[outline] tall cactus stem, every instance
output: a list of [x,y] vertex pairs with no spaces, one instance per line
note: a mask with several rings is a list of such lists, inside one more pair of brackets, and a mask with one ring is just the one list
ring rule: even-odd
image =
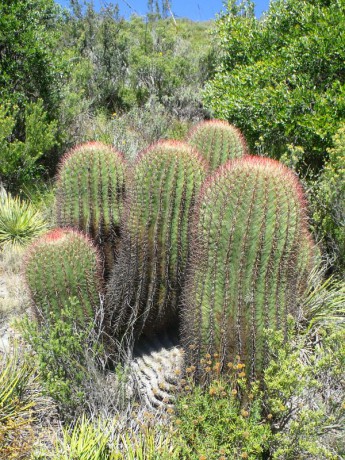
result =
[[227,163],[216,170],[204,183],[195,212],[186,282],[183,295],[182,326],[182,340],[186,351],[187,361],[199,368],[202,354],[218,352],[223,365],[237,355],[244,359],[249,373],[253,376],[261,372],[267,362],[267,344],[264,338],[264,329],[270,328],[286,332],[288,315],[298,315],[298,298],[304,289],[308,272],[311,266],[314,245],[307,229],[306,203],[301,185],[294,173],[277,161],[259,157],[247,156]]
[[122,214],[125,191],[125,179],[127,166],[122,154],[108,146],[98,142],[90,142],[78,146],[69,152],[62,158],[59,168],[57,179],[57,195],[56,218],[58,227],[71,227],[86,233],[93,239],[99,248],[103,260],[105,276],[109,274],[114,264],[120,239],[120,222]]
[[181,287],[184,277],[188,248],[188,238],[190,218],[195,198],[206,175],[207,165],[197,152],[185,143],[173,141],[160,141],[141,153],[135,163],[129,181],[130,185],[122,231],[124,239],[114,271],[108,287],[107,304],[113,310],[112,327],[115,335],[127,330],[136,331],[137,337],[142,333],[151,334],[173,325],[177,320]]

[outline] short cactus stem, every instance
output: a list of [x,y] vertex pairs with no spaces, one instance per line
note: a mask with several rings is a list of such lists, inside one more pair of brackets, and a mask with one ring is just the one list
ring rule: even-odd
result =
[[100,304],[100,294],[102,290],[100,257],[96,248],[88,237],[77,231],[70,229],[55,229],[45,234],[31,245],[25,257],[25,277],[31,295],[34,311],[38,319],[49,319],[51,311],[55,317],[60,316],[72,297],[77,299],[80,310],[74,312],[77,323],[83,324],[88,320],[93,319],[94,315]]
[[125,192],[125,178],[127,166],[122,154],[108,146],[98,142],[91,142],[80,145],[69,152],[63,157],[59,167],[57,182],[57,207],[56,211],[58,227],[68,227],[83,231],[93,239],[99,248],[102,255],[106,276],[113,266],[119,242],[119,230]]
[[248,154],[248,148],[244,137],[239,129],[225,121],[219,120],[211,120],[207,121],[203,121],[193,127],[187,136],[187,142],[198,150],[205,158],[209,162],[211,170],[214,170],[229,160],[241,157]]
[[201,355],[218,353],[223,366],[237,355],[244,359],[248,375],[255,376],[261,373],[267,361],[267,345],[264,338],[264,329],[282,330],[286,332],[288,315],[298,316],[298,298],[304,289],[312,255],[312,241],[308,233],[303,190],[295,174],[277,161],[259,157],[246,156],[240,159],[230,161],[214,172],[204,184],[198,201],[194,221],[186,283],[183,296],[182,340],[186,351],[187,363],[200,367]]
[[181,289],[184,276],[188,250],[188,239],[190,218],[195,199],[206,176],[207,165],[200,155],[187,144],[173,141],[162,141],[153,145],[140,154],[134,166],[130,180],[129,192],[123,227],[123,241],[113,275],[108,287],[107,304],[113,311],[112,328],[115,335],[125,330],[133,328],[139,337],[141,332],[150,334],[168,327],[176,322]]

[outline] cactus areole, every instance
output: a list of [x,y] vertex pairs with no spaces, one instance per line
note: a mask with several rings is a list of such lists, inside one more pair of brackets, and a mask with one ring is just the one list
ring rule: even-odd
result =
[[247,156],[228,162],[213,173],[204,184],[198,202],[193,226],[187,279],[183,295],[182,336],[188,362],[200,368],[200,359],[207,353],[218,353],[223,366],[238,354],[245,362],[247,372],[254,376],[261,372],[267,360],[267,345],[264,338],[264,328],[286,331],[288,315],[297,315],[298,295],[304,289],[311,256],[311,239],[307,237],[305,203],[302,188],[295,174],[277,161],[259,157]]

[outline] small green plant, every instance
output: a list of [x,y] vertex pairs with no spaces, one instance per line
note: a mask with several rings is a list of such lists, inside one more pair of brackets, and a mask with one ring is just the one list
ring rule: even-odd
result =
[[115,420],[105,419],[101,416],[91,419],[84,414],[72,424],[64,427],[61,434],[54,443],[54,449],[49,451],[45,448],[36,451],[34,458],[36,460],[114,460],[161,460],[178,459],[177,454],[180,450],[172,444],[172,436],[163,432],[158,429],[146,428],[139,433],[133,431],[128,429],[122,430]]
[[[203,356],[199,364],[203,377],[203,385],[195,384],[196,366],[186,367],[185,377],[181,381],[181,389],[173,419],[175,429],[173,445],[180,445],[184,456],[178,458],[217,460],[221,459],[292,460],[299,458],[336,460],[344,454],[345,414],[344,396],[345,386],[344,372],[345,356],[345,330],[343,326],[330,322],[319,324],[318,329],[303,329],[289,316],[287,338],[282,331],[265,330],[269,359],[262,380],[252,382],[247,376],[247,368],[238,355],[234,361],[221,363],[219,354]],[[333,305],[334,311],[338,310],[338,298]],[[227,371],[220,373],[224,363]],[[328,309],[333,310],[331,300]],[[341,305],[345,305],[344,294]]]
[[200,365],[209,384],[201,386],[194,383],[195,366],[186,367],[186,378],[181,380],[182,393],[178,400],[174,422],[176,430],[175,441],[179,440],[183,447],[183,454],[181,458],[213,460],[242,459],[263,459],[268,450],[270,441],[272,437],[269,420],[262,415],[263,400],[263,394],[260,390],[258,383],[254,382],[250,385],[247,377],[245,364],[241,361],[239,356],[233,361],[226,363],[227,372],[220,374],[221,364],[218,355],[205,354],[201,359]]
[[47,225],[41,214],[30,202],[22,200],[18,197],[13,197],[10,193],[6,192],[4,188],[0,188],[0,248],[8,246],[14,249],[22,248],[46,230]]
[[335,460],[339,458],[338,453],[344,452],[345,418],[344,394],[345,388],[344,372],[345,356],[345,330],[327,326],[319,329],[317,342],[314,335],[309,333],[298,335],[293,330],[294,323],[291,322],[287,341],[281,332],[267,331],[267,336],[271,357],[270,361],[265,371],[264,380],[265,399],[264,403],[265,411],[270,414],[271,429],[273,434],[270,444],[271,458],[275,460],[281,459],[292,460],[299,458],[331,459]]
[[109,425],[100,419],[94,421],[88,420],[84,415],[79,419],[78,419],[73,427],[66,427],[63,429],[62,438],[58,439],[56,446],[56,452],[53,457],[53,460],[68,460],[72,459],[79,460],[111,460],[114,458],[111,454],[110,441],[111,433]]
[[86,407],[88,387],[91,377],[88,372],[87,361],[92,358],[97,362],[97,357],[101,356],[102,348],[100,344],[92,340],[92,333],[94,325],[92,318],[81,328],[75,317],[75,312],[81,307],[77,298],[66,299],[64,309],[58,312],[51,310],[49,316],[44,318],[40,324],[25,317],[19,325],[25,339],[30,345],[35,353],[40,377],[45,393],[50,395],[56,403],[63,417],[67,419],[81,412]]

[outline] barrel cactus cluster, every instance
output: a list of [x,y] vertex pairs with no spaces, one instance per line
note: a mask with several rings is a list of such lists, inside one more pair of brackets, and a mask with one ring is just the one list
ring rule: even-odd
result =
[[252,377],[259,376],[268,360],[264,332],[267,328],[286,331],[288,315],[299,315],[299,298],[303,292],[313,263],[315,248],[308,229],[305,200],[302,188],[295,174],[277,161],[248,155],[247,145],[239,130],[223,121],[212,120],[197,124],[187,136],[185,142],[159,141],[139,154],[133,164],[129,165],[120,153],[101,143],[88,143],[75,148],[62,159],[59,169],[56,188],[56,220],[59,227],[38,240],[27,252],[25,271],[35,310],[42,315],[49,315],[49,309],[60,312],[69,296],[77,296],[81,310],[74,313],[78,324],[93,316],[102,301],[104,305],[107,334],[130,349],[141,338],[148,338],[174,330],[185,350],[185,363],[200,372],[199,364],[205,354],[218,354],[222,367],[240,354]]

